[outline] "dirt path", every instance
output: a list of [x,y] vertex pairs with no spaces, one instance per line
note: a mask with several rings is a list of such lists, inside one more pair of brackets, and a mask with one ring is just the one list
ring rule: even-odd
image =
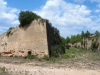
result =
[[0,63],[0,67],[5,67],[6,68],[6,72],[7,72],[13,75],[100,75],[100,70],[95,70],[81,69],[76,69],[74,68],[75,69],[71,68],[66,68],[68,67],[64,68],[60,68],[48,67],[34,66],[30,66],[26,64],[16,65],[14,64],[10,64]]
[[8,75],[10,74],[4,73],[0,73],[0,75]]

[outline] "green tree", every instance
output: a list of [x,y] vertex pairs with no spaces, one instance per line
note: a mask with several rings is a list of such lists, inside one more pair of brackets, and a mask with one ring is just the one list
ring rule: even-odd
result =
[[68,36],[66,39],[66,43],[70,43],[70,38]]
[[97,37],[99,37],[100,36],[100,32],[99,31],[95,31],[96,38]]
[[21,27],[22,27],[26,26],[32,22],[33,20],[41,18],[41,17],[30,11],[21,11],[19,15],[20,28]]
[[72,44],[76,43],[76,37],[77,36],[73,35],[71,37],[71,42]]
[[85,36],[87,39],[90,35],[90,32],[87,30],[85,34]]
[[79,34],[77,35],[76,36],[76,41],[79,42],[82,40],[82,36]]
[[82,38],[84,38],[85,34],[83,30],[81,33]]

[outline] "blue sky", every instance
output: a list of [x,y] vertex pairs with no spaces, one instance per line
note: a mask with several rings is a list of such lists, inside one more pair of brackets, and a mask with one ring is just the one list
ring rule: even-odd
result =
[[81,31],[84,31],[88,30],[92,33],[96,31],[96,30],[100,31],[100,0],[0,0],[0,34],[1,34],[9,29],[9,27],[15,27],[19,25],[18,16],[19,16],[19,12],[24,10],[28,10],[32,11],[36,13],[42,17],[47,19],[51,22],[53,26],[59,29],[61,36],[65,37],[81,33]]

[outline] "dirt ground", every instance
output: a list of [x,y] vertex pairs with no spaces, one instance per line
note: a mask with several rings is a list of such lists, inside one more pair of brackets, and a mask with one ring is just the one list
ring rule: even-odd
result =
[[18,57],[17,58],[9,57],[0,57],[0,65],[1,69],[3,67],[5,67],[5,72],[7,73],[4,73],[0,72],[0,75],[100,75],[100,66],[99,62],[100,64],[99,60],[97,64],[97,60],[95,63],[95,61],[90,63],[90,61],[84,60],[85,61],[77,60],[64,60],[53,62],[42,60],[37,59],[31,60]]
[[10,64],[0,63],[0,66],[5,67],[6,67],[7,72],[11,74],[12,75],[81,75],[79,74],[84,75],[100,75],[100,70],[96,70],[82,69],[68,68],[69,67],[64,68],[60,68],[48,67],[34,66],[30,66],[25,64],[21,65]]

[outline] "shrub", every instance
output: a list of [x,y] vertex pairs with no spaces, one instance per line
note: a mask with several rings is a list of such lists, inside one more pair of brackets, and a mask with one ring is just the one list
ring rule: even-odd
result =
[[92,51],[96,51],[99,45],[100,44],[96,41],[93,41],[92,44],[91,49],[92,47]]
[[48,55],[44,55],[43,59],[45,60],[49,60],[49,56]]
[[65,53],[65,46],[63,44],[59,44],[59,45],[52,46],[51,49],[51,56],[53,57],[57,57],[62,54]]
[[0,67],[0,71],[5,72],[6,70],[5,66],[4,68],[3,66],[1,69]]
[[68,50],[71,46],[67,44],[66,47]]
[[6,35],[6,36],[10,37],[9,36],[11,33],[11,31],[8,31]]
[[18,26],[22,27],[26,26],[32,22],[33,20],[41,18],[41,17],[34,13],[30,11],[21,11],[19,15],[19,19],[20,25]]
[[10,27],[7,32],[6,36],[10,37],[9,36],[11,33],[12,35],[11,30],[14,29],[14,27]]
[[30,54],[25,58],[29,59],[33,59],[36,58],[36,55],[32,55]]

